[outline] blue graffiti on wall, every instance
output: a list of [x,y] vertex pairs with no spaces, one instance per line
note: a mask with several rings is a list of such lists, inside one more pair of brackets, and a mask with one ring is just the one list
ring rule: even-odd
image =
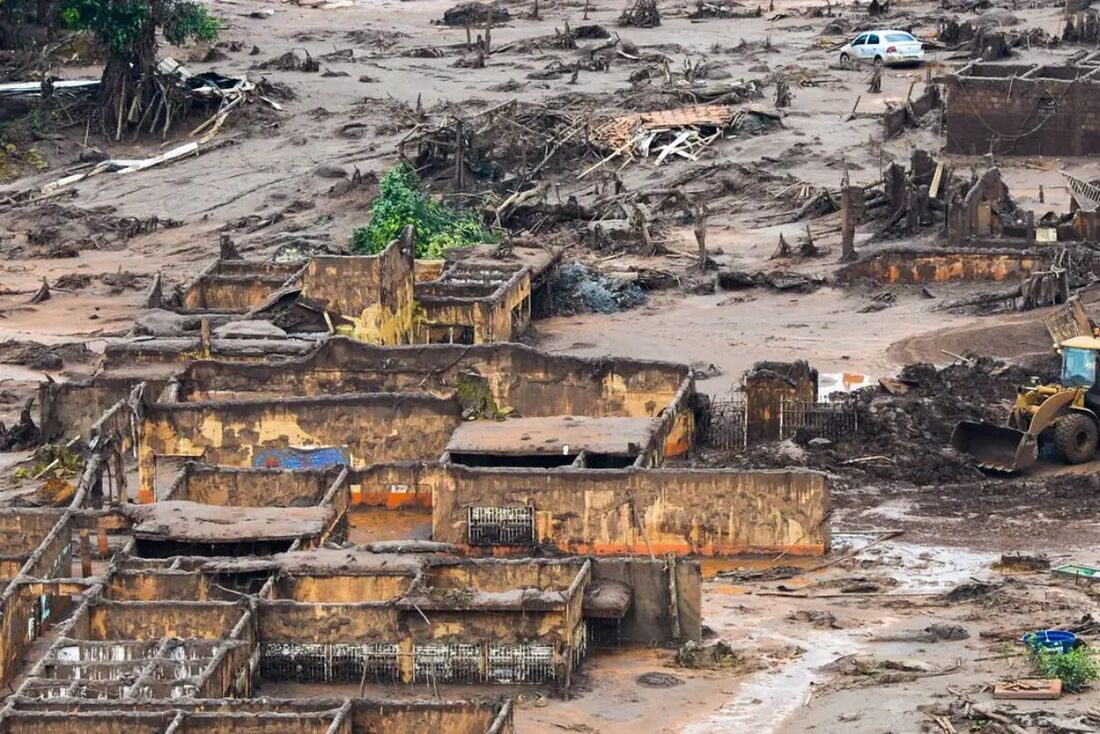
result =
[[257,454],[254,459],[254,466],[258,468],[303,469],[322,469],[334,466],[343,466],[349,464],[348,452],[346,447],[301,448],[289,447],[264,449]]

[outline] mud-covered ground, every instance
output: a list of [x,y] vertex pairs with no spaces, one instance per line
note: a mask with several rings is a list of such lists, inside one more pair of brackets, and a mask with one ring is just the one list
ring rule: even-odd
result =
[[[266,80],[281,111],[257,99],[229,118],[209,152],[135,174],[96,176],[49,199],[20,204],[8,198],[69,174],[85,149],[82,125],[22,139],[16,178],[0,185],[0,340],[19,340],[0,348],[0,419],[10,425],[44,373],[58,381],[89,372],[106,341],[125,338],[156,272],[180,285],[216,256],[220,236],[229,235],[246,258],[263,258],[285,245],[344,252],[352,229],[367,222],[378,179],[397,159],[399,142],[411,133],[520,99],[595,124],[614,115],[691,104],[695,94],[687,77],[703,68],[706,85],[752,83],[760,92],[735,103],[771,111],[777,73],[786,75],[794,96],[777,127],[713,143],[697,161],[611,166],[580,180],[607,152],[581,147],[546,169],[547,200],[592,206],[618,185],[630,192],[677,186],[709,204],[708,253],[720,269],[792,271],[828,280],[839,264],[838,216],[793,220],[812,192],[838,186],[846,170],[853,184],[873,185],[890,160],[906,161],[915,146],[936,152],[945,142],[936,114],[884,144],[877,114],[923,88],[926,68],[886,69],[881,94],[867,93],[869,69],[838,69],[835,47],[860,28],[902,26],[929,36],[943,19],[978,20],[973,4],[910,2],[872,20],[860,6],[779,0],[753,17],[692,20],[695,2],[661,2],[662,24],[655,28],[619,27],[620,2],[540,2],[537,21],[530,2],[504,2],[512,18],[495,26],[484,66],[471,65],[465,30],[438,24],[451,3],[440,0],[357,2],[329,9],[254,0],[216,0],[211,8],[225,23],[218,47],[160,48],[194,69]],[[944,305],[990,289],[990,284],[841,288],[828,283],[799,292],[759,288],[698,294],[693,227],[674,206],[657,210],[652,234],[663,254],[648,258],[632,246],[592,249],[583,222],[571,220],[511,233],[519,241],[570,246],[568,254],[619,278],[663,282],[642,308],[620,313],[560,316],[536,322],[533,339],[547,350],[587,355],[614,354],[697,363],[710,376],[699,389],[724,397],[756,361],[806,359],[823,373],[894,377],[916,362],[945,367],[960,353],[1019,364],[984,380],[988,359],[946,380],[931,367],[909,368],[910,395],[867,392],[858,438],[833,446],[788,445],[782,454],[695,457],[702,465],[807,465],[832,475],[837,552],[871,543],[874,531],[902,529],[906,534],[838,565],[786,579],[712,580],[705,585],[705,623],[737,652],[735,662],[715,670],[682,669],[668,650],[595,652],[569,701],[522,689],[517,710],[518,732],[825,732],[942,731],[1004,731],[1006,725],[973,709],[991,706],[990,685],[1029,670],[1013,641],[1026,629],[1075,625],[1096,603],[1090,587],[1066,585],[1045,571],[1009,578],[990,565],[1004,550],[1044,551],[1056,560],[1096,564],[1098,474],[1092,465],[1070,469],[1043,464],[1025,478],[984,476],[946,447],[951,424],[961,418],[1003,418],[1016,381],[1049,369],[1050,341],[1040,321],[1048,310],[980,316]],[[996,160],[1017,201],[1044,211],[1069,209],[1058,168],[1088,180],[1100,172],[1095,160]],[[1084,717],[1099,701],[1094,693],[1014,706],[1049,713],[1013,724],[1034,732],[1095,731],[1097,723]],[[201,118],[177,125],[168,136],[116,141],[92,134],[87,144],[115,157],[141,158],[186,141]],[[892,245],[936,246],[938,226],[906,240],[867,223],[856,236],[861,253]],[[1018,25],[1059,33],[1062,7],[1036,1],[1013,9]],[[970,636],[960,640],[878,640],[923,630],[933,623],[960,626]],[[821,255],[773,259],[780,235],[796,246],[808,226]],[[997,586],[974,599],[954,601],[939,596],[976,576]],[[295,50],[318,61],[316,72],[273,68],[269,62]],[[609,38],[581,37],[572,49],[555,40],[568,26],[602,26]],[[1076,47],[1018,48],[1017,59],[1063,61]],[[508,192],[494,182],[475,180],[469,192],[495,206]],[[937,72],[966,62],[947,51],[930,51],[928,66]],[[669,688],[645,687],[637,677],[651,671],[676,676]],[[812,566],[818,563],[772,558],[737,567]],[[66,78],[95,77],[98,67],[61,66]],[[454,189],[445,171],[433,171],[438,192]],[[893,297],[889,308],[867,310],[884,291]],[[955,158],[957,171],[988,162]],[[33,303],[44,278],[51,298]],[[380,695],[425,695],[386,687]],[[1082,297],[1096,316],[1095,292]]]

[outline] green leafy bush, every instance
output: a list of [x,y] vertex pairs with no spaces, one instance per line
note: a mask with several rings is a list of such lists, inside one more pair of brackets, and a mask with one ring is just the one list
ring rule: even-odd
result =
[[1045,647],[1041,645],[1032,645],[1029,639],[1036,671],[1046,679],[1060,679],[1064,690],[1075,692],[1083,689],[1100,675],[1100,669],[1094,651],[1088,646],[1079,646],[1068,652],[1063,652],[1058,648]]
[[414,225],[416,233],[415,253],[417,258],[439,259],[448,249],[495,241],[495,236],[481,225],[474,213],[457,211],[433,200],[423,191],[415,171],[405,164],[400,164],[388,172],[382,179],[379,186],[379,196],[372,205],[370,225],[353,230],[351,241],[351,249],[358,254],[378,254],[409,225]]

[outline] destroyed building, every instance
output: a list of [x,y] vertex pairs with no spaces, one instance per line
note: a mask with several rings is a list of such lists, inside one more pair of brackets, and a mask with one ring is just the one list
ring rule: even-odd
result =
[[[108,349],[102,372],[87,382],[45,385],[41,394],[42,422],[50,436],[91,432],[89,406],[125,401],[137,424],[138,486],[121,499],[165,500],[175,475],[170,466],[179,457],[236,469],[349,467],[348,489],[359,505],[431,507],[432,537],[476,551],[483,543],[469,542],[479,517],[525,523],[526,533],[500,545],[574,552],[646,554],[648,543],[664,552],[721,555],[789,547],[790,552],[821,553],[827,545],[827,486],[817,474],[749,474],[660,468],[666,458],[683,455],[694,442],[693,379],[687,366],[632,360],[595,360],[547,355],[517,344],[377,347],[339,338],[326,341],[302,358],[263,363],[200,360],[181,367],[178,355],[152,340]],[[138,374],[125,366],[141,363]]]
[[[825,476],[812,471],[701,470],[664,465],[690,451],[696,438],[694,377],[690,367],[666,362],[557,356],[507,341],[526,328],[535,271],[529,264],[492,266],[474,256],[438,264],[415,264],[396,242],[378,257],[317,257],[297,266],[220,258],[170,303],[156,284],[152,295],[182,318],[199,318],[199,335],[156,335],[108,345],[96,373],[86,379],[41,384],[38,411],[43,440],[79,448],[84,466],[56,508],[1,510],[7,587],[0,601],[0,679],[16,691],[0,725],[12,732],[126,727],[159,732],[261,727],[265,731],[510,732],[513,711],[507,699],[399,701],[367,696],[365,686],[451,683],[570,686],[592,646],[698,641],[702,636],[701,570],[689,557],[771,552],[818,556],[829,549],[829,493]],[[246,316],[263,325],[304,325],[301,333],[222,329]],[[330,686],[359,684],[358,694],[326,698]],[[316,333],[319,316],[339,334]]]
[[[458,343],[469,344],[513,340],[526,331],[532,316],[532,299],[560,259],[561,251],[517,247],[509,260],[502,261],[479,248],[449,253],[446,261],[414,261],[411,248],[396,241],[376,256],[316,255],[304,262],[245,261],[232,252],[213,262],[183,288],[177,299],[166,296],[158,278],[146,305],[152,309],[168,309],[193,321],[206,318],[215,338],[234,328],[252,335],[336,333],[374,344]],[[242,321],[268,322],[278,329],[258,332],[256,325],[240,327]]]
[[946,150],[950,153],[969,155],[1011,155],[1086,156],[1100,153],[1100,55],[1095,52],[1075,64],[1057,65],[988,63],[976,61],[943,78],[946,88]]

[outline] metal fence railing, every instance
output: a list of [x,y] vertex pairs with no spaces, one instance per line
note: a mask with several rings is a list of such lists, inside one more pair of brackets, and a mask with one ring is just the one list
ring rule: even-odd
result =
[[783,401],[781,405],[780,418],[780,439],[784,440],[796,437],[807,438],[825,438],[835,442],[855,433],[858,427],[857,412],[854,405],[848,401],[840,402],[823,402]]

